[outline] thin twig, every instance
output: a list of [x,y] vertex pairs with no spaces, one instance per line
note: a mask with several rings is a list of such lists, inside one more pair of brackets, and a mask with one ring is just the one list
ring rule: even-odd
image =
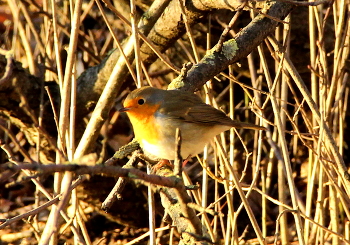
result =
[[1,48],[0,50],[0,54],[5,55],[7,60],[7,64],[6,65],[4,74],[0,79],[0,88],[3,87],[6,82],[9,81],[10,76],[12,75],[12,71],[14,67],[13,64],[14,60],[13,59],[13,52],[11,51],[3,51]]
[[[127,182],[127,179],[120,177],[114,187],[105,200],[102,204],[100,208],[106,212],[108,212],[108,211],[115,201],[117,198],[118,200],[122,199],[122,194],[121,194]],[[122,167],[127,169],[129,168],[133,168],[135,166],[138,154],[140,153],[136,151],[135,151],[129,161]]]
[[[336,160],[339,171],[343,174],[341,175],[347,190],[347,192],[350,196],[350,176],[348,172],[347,168],[337,146],[330,130],[325,121],[321,120],[321,116],[318,107],[312,98],[310,93],[293,64],[289,58],[285,56],[285,64],[288,71],[293,78],[295,83],[296,83],[313,113],[319,125],[322,124],[325,130],[325,135],[327,140],[329,144],[328,145],[332,152]],[[279,48],[279,45],[273,37],[269,38],[270,42],[274,45],[275,50],[276,50],[278,55],[282,55],[278,52]]]
[[[9,225],[13,223],[21,220],[30,216],[33,216],[41,212],[52,205],[58,202],[62,196],[62,194],[58,194],[58,195],[47,202],[34,209],[30,211],[6,220],[0,226],[0,230]],[[82,183],[84,179],[80,178],[81,179],[77,179],[72,185],[71,184],[70,191],[74,189],[80,184]]]
[[334,0],[319,0],[312,2],[308,2],[288,0],[278,0],[281,1],[285,2],[298,6],[317,6],[322,4],[326,4],[327,3],[331,5]]
[[222,34],[221,35],[219,40],[216,46],[215,45],[215,50],[216,52],[220,52],[222,51],[222,47],[225,40],[228,34],[233,27],[233,26],[238,18],[241,14],[244,8],[247,4],[247,1],[243,1],[245,2],[238,8],[236,13],[232,18],[229,23],[225,28]]
[[[158,50],[151,40],[148,39],[146,35],[145,36],[142,32],[138,32],[138,35],[139,33],[141,39],[147,44],[162,61],[174,71],[179,73],[180,69],[170,62],[168,58],[160,52]],[[117,9],[111,4],[109,0],[102,0],[110,10],[114,12],[125,24],[131,27],[131,23],[117,11]]]
[[181,176],[182,168],[182,159],[183,161],[181,154],[181,147],[182,141],[181,132],[179,128],[176,128],[175,145],[176,149],[176,154],[174,162],[174,175],[177,176]]

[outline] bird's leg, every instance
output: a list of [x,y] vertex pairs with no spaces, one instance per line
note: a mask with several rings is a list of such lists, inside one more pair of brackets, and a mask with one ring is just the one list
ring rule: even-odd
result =
[[156,173],[159,169],[165,166],[170,167],[172,170],[174,167],[174,166],[170,161],[165,159],[161,159],[157,164],[153,165],[152,169],[152,173]]
[[182,163],[182,167],[184,168],[188,162],[189,160],[189,158],[186,158]]

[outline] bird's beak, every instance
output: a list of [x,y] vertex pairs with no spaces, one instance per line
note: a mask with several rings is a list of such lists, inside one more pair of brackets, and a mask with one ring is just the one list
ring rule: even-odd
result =
[[124,107],[120,109],[119,108],[119,112],[126,112],[132,108]]

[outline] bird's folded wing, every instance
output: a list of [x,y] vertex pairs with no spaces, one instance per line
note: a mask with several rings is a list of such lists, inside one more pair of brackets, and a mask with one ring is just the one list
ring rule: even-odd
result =
[[230,119],[225,113],[203,102],[196,96],[191,96],[194,98],[182,98],[181,102],[181,106],[177,105],[173,103],[170,103],[165,107],[166,109],[161,110],[161,113],[173,119],[177,119],[189,123],[195,123],[200,124],[204,126],[211,126],[222,125],[229,126],[237,128],[243,128],[259,130],[266,130],[266,128],[249,123],[243,122],[238,121]]

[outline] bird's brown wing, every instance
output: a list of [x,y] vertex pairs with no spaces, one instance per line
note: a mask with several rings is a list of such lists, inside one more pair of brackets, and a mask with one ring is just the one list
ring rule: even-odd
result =
[[183,120],[184,122],[201,124],[205,126],[225,125],[237,128],[243,128],[259,130],[267,130],[263,127],[261,127],[254,124],[242,122],[230,119],[225,113],[203,102],[198,96],[191,94],[186,93],[182,94],[177,93],[171,98],[177,98],[176,101],[181,101],[181,106],[176,102],[171,99],[163,103],[167,105],[163,107],[167,109],[160,110],[161,113],[173,119]]

